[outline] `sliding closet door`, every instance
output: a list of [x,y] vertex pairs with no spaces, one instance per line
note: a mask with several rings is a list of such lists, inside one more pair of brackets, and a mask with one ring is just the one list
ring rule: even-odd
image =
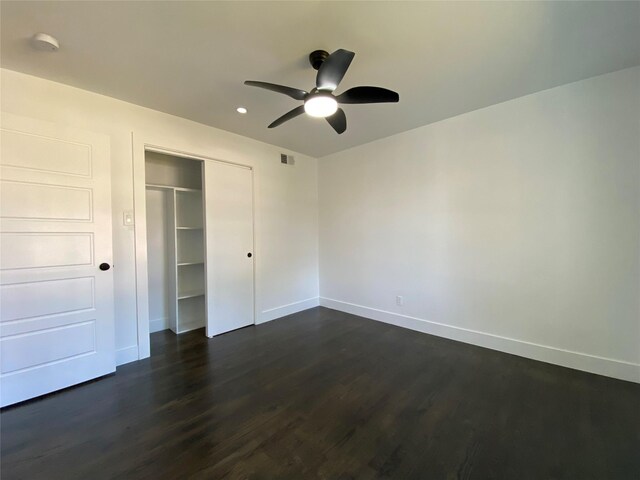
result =
[[253,280],[254,269],[253,246],[253,187],[252,172],[250,168],[212,161],[203,161],[204,177],[206,252],[206,290],[207,312],[206,335],[210,337],[249,325],[254,324],[254,303]]

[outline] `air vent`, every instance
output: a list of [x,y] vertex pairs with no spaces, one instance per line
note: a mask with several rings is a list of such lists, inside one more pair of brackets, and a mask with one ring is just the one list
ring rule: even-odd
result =
[[281,155],[281,163],[284,164],[290,165],[294,165],[294,158],[292,155],[282,154]]

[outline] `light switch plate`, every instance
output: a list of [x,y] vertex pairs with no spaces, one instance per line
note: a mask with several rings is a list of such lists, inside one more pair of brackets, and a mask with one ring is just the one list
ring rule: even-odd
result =
[[123,214],[123,224],[126,226],[133,226],[134,224],[134,216],[132,211],[125,211]]

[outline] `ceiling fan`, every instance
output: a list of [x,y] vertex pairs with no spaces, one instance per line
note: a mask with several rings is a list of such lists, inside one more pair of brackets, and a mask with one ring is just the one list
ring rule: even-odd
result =
[[398,93],[381,87],[365,86],[354,87],[337,96],[333,94],[342,80],[356,53],[342,49],[338,49],[331,54],[323,50],[316,50],[309,55],[309,60],[313,68],[318,71],[316,79],[316,87],[309,92],[295,88],[259,81],[244,81],[245,85],[262,88],[287,95],[292,98],[303,101],[305,103],[283,115],[270,124],[267,128],[273,128],[304,113],[314,117],[325,118],[338,134],[342,134],[346,129],[346,117],[344,111],[337,104],[394,103],[399,101]]

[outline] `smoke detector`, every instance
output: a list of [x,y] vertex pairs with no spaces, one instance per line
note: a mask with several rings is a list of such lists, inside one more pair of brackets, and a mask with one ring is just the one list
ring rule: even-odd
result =
[[42,51],[47,51],[54,52],[59,49],[59,45],[58,40],[54,37],[45,33],[37,33],[32,37],[31,42],[34,47],[35,48]]

